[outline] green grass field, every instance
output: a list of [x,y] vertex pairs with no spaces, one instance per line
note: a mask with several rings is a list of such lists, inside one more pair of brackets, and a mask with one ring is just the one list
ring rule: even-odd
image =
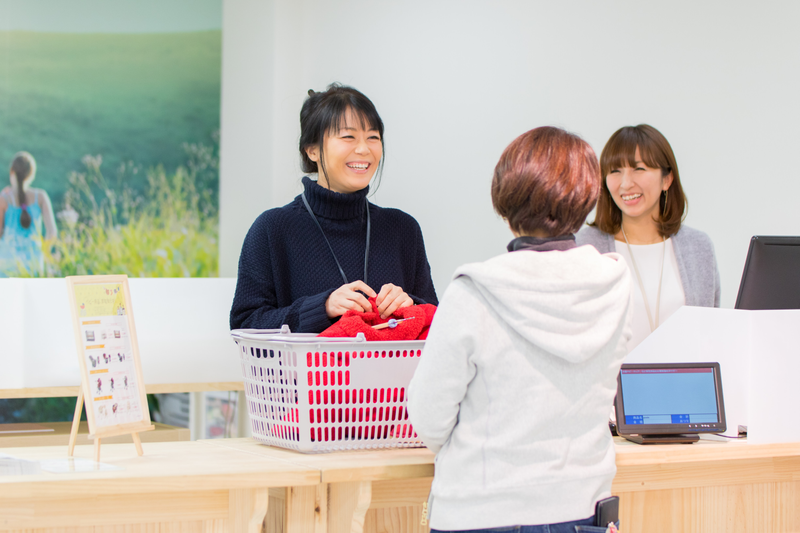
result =
[[[81,160],[85,154],[102,155],[104,173],[111,178],[123,162],[132,161],[146,170],[161,164],[169,174],[186,161],[183,142],[209,144],[212,133],[219,130],[221,71],[221,31],[165,34],[73,34],[0,31],[0,169],[7,169],[14,152],[25,150],[33,154],[38,164],[36,185],[47,190],[57,211],[61,209],[69,172],[85,170]],[[144,171],[135,176],[128,173],[129,187],[143,192],[147,185]],[[0,173],[0,187],[7,182],[7,172]],[[216,182],[204,184],[214,189],[211,193],[217,198]]]

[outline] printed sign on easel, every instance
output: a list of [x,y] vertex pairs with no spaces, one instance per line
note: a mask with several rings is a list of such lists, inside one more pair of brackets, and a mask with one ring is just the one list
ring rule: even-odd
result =
[[102,438],[126,434],[131,434],[139,456],[143,453],[138,432],[155,429],[151,423],[140,364],[137,339],[127,275],[112,276],[78,276],[66,278],[82,380],[69,443],[69,455],[72,456],[79,426],[81,409],[85,402],[90,435],[95,438],[95,460],[99,462],[100,442]]

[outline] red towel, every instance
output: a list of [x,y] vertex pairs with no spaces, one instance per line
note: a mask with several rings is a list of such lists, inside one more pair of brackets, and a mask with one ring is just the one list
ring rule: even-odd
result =
[[[436,310],[436,306],[429,304],[416,305],[397,309],[388,319],[381,319],[374,298],[369,299],[373,309],[371,312],[348,311],[334,324],[318,335],[322,337],[355,337],[359,331],[364,333],[367,341],[423,340],[427,338],[429,328]],[[397,320],[412,318],[399,323],[393,328],[389,327],[378,330],[373,329],[372,326],[388,322],[390,317]]]

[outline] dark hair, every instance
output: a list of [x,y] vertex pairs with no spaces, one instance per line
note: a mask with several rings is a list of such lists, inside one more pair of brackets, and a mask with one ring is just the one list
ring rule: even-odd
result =
[[17,183],[17,188],[18,202],[21,208],[20,223],[23,228],[28,228],[31,223],[31,217],[27,209],[27,203],[25,193],[23,186],[23,182],[36,173],[36,164],[32,155],[25,151],[15,154],[9,170],[15,174]]
[[600,185],[600,173],[596,155],[589,144],[576,135],[554,127],[541,127],[529,131],[516,138],[504,151],[495,169],[491,190],[492,200],[496,212],[507,220],[512,230],[521,235],[531,235],[537,230],[542,230],[552,237],[576,233],[594,206]]
[[635,126],[627,126],[619,129],[610,137],[601,154],[600,163],[603,183],[597,205],[595,220],[591,225],[606,233],[614,235],[620,231],[622,219],[621,210],[614,201],[608,189],[606,178],[611,171],[624,167],[635,167],[635,150],[639,149],[642,162],[650,168],[661,168],[663,178],[671,172],[673,177],[672,182],[666,193],[661,195],[659,202],[658,219],[656,223],[659,234],[663,237],[669,237],[677,233],[686,214],[688,203],[682,188],[675,156],[667,139],[655,128],[645,123]]
[[[369,98],[354,88],[336,83],[331,83],[324,92],[316,92],[309,90],[309,95],[303,104],[300,114],[301,132],[299,143],[302,171],[308,173],[319,172],[318,164],[310,159],[306,150],[314,146],[318,146],[320,157],[320,164],[325,171],[323,148],[325,135],[337,131],[346,125],[346,118],[348,109],[359,119],[362,127],[369,130],[378,130],[385,157],[384,132],[384,125],[374,105]],[[376,173],[379,183],[383,165],[384,157],[382,157]]]

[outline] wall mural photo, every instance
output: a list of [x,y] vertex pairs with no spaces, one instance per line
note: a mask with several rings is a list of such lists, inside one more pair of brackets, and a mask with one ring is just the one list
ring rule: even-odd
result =
[[58,277],[70,275],[125,274],[135,277],[209,277],[218,275],[218,160],[220,112],[222,0],[127,0],[113,1],[4,0],[0,5],[0,277]]

